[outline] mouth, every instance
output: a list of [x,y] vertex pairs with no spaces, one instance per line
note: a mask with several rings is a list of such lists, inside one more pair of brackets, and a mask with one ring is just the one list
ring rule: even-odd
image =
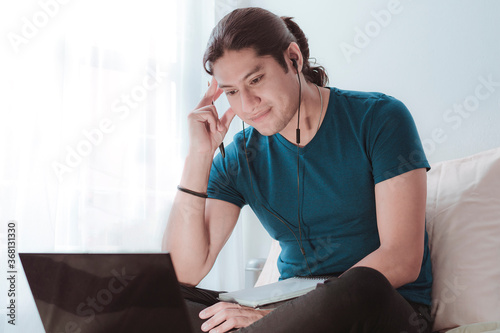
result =
[[258,113],[250,118],[251,121],[256,123],[261,121],[270,113],[271,109],[271,108],[268,109]]

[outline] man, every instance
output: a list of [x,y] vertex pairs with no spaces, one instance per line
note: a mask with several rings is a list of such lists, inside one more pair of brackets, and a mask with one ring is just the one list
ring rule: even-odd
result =
[[[385,94],[348,91],[325,87],[328,78],[322,67],[313,67],[309,62],[309,49],[305,35],[292,18],[281,18],[260,8],[246,8],[233,11],[220,21],[213,31],[204,58],[205,69],[213,76],[210,87],[194,111],[188,115],[190,144],[178,193],[174,201],[164,239],[164,249],[170,253],[194,322],[205,332],[224,332],[240,328],[240,332],[430,332],[430,292],[432,277],[425,225],[426,172],[430,167],[426,159],[411,115],[401,102]],[[286,303],[273,310],[259,310],[217,301],[217,292],[194,288],[210,270],[236,223],[241,207],[248,203],[274,239],[279,240],[282,250],[277,264],[282,277],[331,274],[335,276],[309,293]],[[212,157],[222,141],[235,114],[251,127],[237,134],[226,150],[226,156]],[[213,103],[224,92],[231,106],[220,119]]]

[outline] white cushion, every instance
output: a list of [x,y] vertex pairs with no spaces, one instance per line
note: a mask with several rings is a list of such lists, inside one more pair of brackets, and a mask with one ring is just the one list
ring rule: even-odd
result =
[[434,164],[428,174],[428,191],[426,216],[434,281],[432,295],[432,312],[435,317],[434,331],[444,330],[467,324],[500,320],[500,147],[468,157]]
[[447,333],[500,333],[500,321],[498,322],[494,322],[480,323],[468,325],[457,328],[447,331]]
[[261,273],[256,283],[255,282],[255,287],[256,287],[272,283],[278,281],[280,276],[279,271],[277,265],[278,258],[281,251],[280,245],[278,241],[273,239],[269,253]]

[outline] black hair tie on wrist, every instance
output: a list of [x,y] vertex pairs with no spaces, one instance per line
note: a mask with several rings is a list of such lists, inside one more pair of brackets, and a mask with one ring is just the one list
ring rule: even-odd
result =
[[179,190],[186,193],[199,197],[204,198],[208,198],[208,195],[205,193],[198,192],[187,189],[182,187],[178,185],[177,188]]

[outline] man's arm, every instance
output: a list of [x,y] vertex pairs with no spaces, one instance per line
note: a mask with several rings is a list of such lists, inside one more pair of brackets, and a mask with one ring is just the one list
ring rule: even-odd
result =
[[373,268],[381,272],[390,282],[394,288],[398,288],[417,279],[420,272],[424,249],[425,221],[425,214],[427,187],[426,168],[420,168],[400,175],[375,184],[375,190],[377,223],[381,246],[353,266],[364,266]]
[[[170,252],[175,270],[179,281],[195,287],[209,272],[222,248],[230,236],[238,218],[240,210],[239,206],[220,200],[198,198],[180,191],[176,196],[163,239],[163,250]],[[194,201],[202,201],[201,203]]]
[[[162,249],[170,252],[173,264],[180,282],[194,286],[198,284],[211,269],[217,256],[233,230],[240,212],[240,208],[233,204],[218,200],[204,198],[180,191],[176,194],[162,242]],[[219,146],[234,116],[234,112],[230,108],[219,121],[218,115],[213,103],[223,91],[217,87],[217,82],[213,79],[209,89],[196,108],[188,117],[190,140],[189,152],[186,159],[180,184],[181,187],[197,192],[205,193],[207,189],[211,166],[214,153]]]

